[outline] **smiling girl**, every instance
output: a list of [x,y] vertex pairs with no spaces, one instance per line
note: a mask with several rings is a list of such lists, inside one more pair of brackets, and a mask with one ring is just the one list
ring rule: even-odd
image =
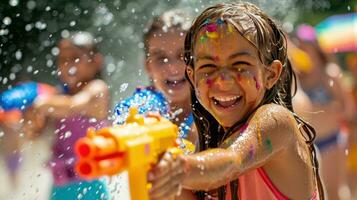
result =
[[176,157],[169,153],[165,153],[160,161],[149,173],[148,180],[153,184],[150,192],[151,200],[164,199],[272,199],[324,199],[322,184],[319,176],[318,167],[313,141],[315,133],[313,128],[296,115],[293,111],[291,86],[296,79],[287,56],[287,48],[285,36],[280,27],[269,17],[253,4],[247,3],[226,3],[216,5],[208,8],[197,18],[187,34],[185,42],[185,59],[187,66],[186,72],[191,84],[191,92],[193,112],[199,135],[199,153]]

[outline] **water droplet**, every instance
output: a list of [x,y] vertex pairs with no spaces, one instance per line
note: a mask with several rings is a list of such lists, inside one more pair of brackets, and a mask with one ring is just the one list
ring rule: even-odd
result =
[[27,67],[27,72],[29,72],[29,73],[33,71],[33,67],[31,65]]
[[128,85],[128,83],[123,83],[122,85],[121,83],[120,90],[118,91],[123,92],[127,89]]
[[27,4],[27,8],[31,10],[35,8],[36,6],[36,2],[31,0],[32,1],[28,1]]
[[3,19],[3,23],[6,25],[10,25],[12,21],[10,17],[4,17]]
[[76,25],[76,22],[75,21],[71,21],[69,25],[72,27]]
[[19,60],[22,58],[22,52],[19,50],[18,49],[15,53],[15,57],[18,61]]
[[71,131],[66,131],[64,134],[64,138],[68,138],[71,137],[72,133]]
[[10,0],[9,3],[10,6],[14,6],[13,7],[18,5],[19,1],[17,0]]
[[76,74],[77,70],[78,69],[74,66],[70,67],[70,69],[68,70],[68,74],[73,76],[74,75]]
[[58,55],[60,51],[59,48],[55,47],[51,49],[51,54],[55,56],[57,56]]

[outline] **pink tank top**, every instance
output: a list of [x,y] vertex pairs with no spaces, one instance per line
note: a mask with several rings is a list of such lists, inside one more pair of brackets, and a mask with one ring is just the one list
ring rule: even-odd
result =
[[[253,199],[266,200],[288,200],[289,198],[287,197],[278,190],[272,182],[266,173],[263,168],[257,168],[239,177],[239,200],[249,200]],[[226,196],[226,200],[232,200],[231,197],[230,184],[228,184]],[[310,200],[317,200],[317,192],[315,191]],[[213,200],[216,198],[209,198]]]

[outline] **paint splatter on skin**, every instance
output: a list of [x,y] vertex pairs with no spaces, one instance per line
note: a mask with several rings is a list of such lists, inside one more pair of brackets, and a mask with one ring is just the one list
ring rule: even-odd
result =
[[211,38],[212,39],[217,39],[218,37],[218,36],[217,32],[206,32],[207,37]]
[[248,124],[244,124],[239,130],[240,133],[244,132],[247,128],[248,126]]
[[206,85],[207,84],[209,88],[211,88],[213,84],[213,81],[211,79],[207,79],[206,81]]
[[207,39],[206,35],[202,35],[200,38],[200,42],[203,43],[207,40]]
[[242,79],[242,77],[240,73],[236,75],[238,76],[237,77],[238,81],[241,81]]
[[218,38],[217,27],[217,25],[213,23],[210,23],[206,25],[206,33],[207,37],[212,38],[210,39],[214,39]]
[[233,28],[231,24],[228,24],[228,32],[231,33],[233,32]]
[[253,145],[250,145],[249,154],[249,159],[252,160],[254,159],[255,150]]
[[203,24],[204,25],[209,24],[210,23],[210,19],[206,19]]
[[273,150],[272,144],[270,140],[268,139],[266,139],[265,144],[269,152],[271,153]]
[[223,25],[224,23],[225,22],[221,19],[217,19],[216,23],[219,25]]
[[258,143],[261,147],[262,145],[262,139],[261,130],[260,123],[261,122],[257,121],[257,127],[258,131],[257,135]]
[[253,78],[256,84],[256,89],[259,90],[260,88],[260,84],[255,76]]

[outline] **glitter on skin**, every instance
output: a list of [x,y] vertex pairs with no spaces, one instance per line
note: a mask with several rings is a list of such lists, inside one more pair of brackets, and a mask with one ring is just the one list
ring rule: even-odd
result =
[[257,120],[257,127],[258,131],[257,135],[258,143],[261,147],[262,144],[262,140],[261,129],[260,122],[261,121]]

